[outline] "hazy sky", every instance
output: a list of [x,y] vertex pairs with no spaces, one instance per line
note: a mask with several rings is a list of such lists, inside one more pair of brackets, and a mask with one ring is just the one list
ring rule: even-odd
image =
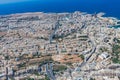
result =
[[0,4],[5,4],[17,2],[29,1],[33,1],[31,0],[0,0]]

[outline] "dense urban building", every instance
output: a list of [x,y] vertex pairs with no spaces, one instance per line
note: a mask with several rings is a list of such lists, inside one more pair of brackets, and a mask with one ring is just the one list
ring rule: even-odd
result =
[[93,14],[89,14],[77,11],[73,13],[45,13],[39,12],[33,13],[13,14],[4,16],[0,16],[0,80],[120,80],[120,28],[116,29],[115,26],[120,26],[120,22],[118,19],[111,17],[103,17],[103,13]]

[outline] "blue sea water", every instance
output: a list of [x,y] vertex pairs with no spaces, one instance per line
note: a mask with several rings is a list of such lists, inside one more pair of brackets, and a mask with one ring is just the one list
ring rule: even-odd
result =
[[119,18],[120,20],[120,0],[34,0],[32,1],[33,0],[26,2],[13,3],[7,4],[0,4],[0,15],[4,15],[16,13],[32,12],[70,12],[79,11],[83,12],[92,13],[104,12],[107,14],[104,16],[109,16]]

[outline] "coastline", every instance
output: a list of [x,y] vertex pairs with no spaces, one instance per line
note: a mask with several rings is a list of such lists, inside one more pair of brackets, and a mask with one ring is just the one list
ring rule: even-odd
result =
[[[47,0],[48,1],[34,1],[28,2],[12,3],[8,4],[0,5],[0,15],[7,15],[19,13],[34,12],[38,12],[53,13],[61,13],[68,12],[72,13],[76,11],[86,12],[90,14],[98,13],[100,12],[104,12],[106,13],[105,17],[114,17],[118,19],[120,19],[120,11],[117,10],[120,8],[120,7],[116,5],[120,2],[117,0],[118,1],[114,1],[110,0],[110,3],[106,1],[100,0],[98,0],[98,2],[96,1],[78,1],[80,0],[76,1],[70,0],[71,1],[65,0],[67,1],[60,0],[62,1],[54,1],[56,0],[51,1]],[[114,4],[111,8],[111,4],[109,4],[113,2]],[[101,3],[98,3],[99,1]],[[72,6],[69,6],[70,5]]]
[[[109,28],[115,28],[115,29],[120,28],[120,19],[115,17],[106,16],[106,13],[102,12],[100,12],[93,14],[85,12],[77,11],[73,11],[75,12],[30,12],[16,13],[8,14],[4,15],[0,15],[0,17],[7,16],[19,15],[30,14],[41,14],[39,13],[48,14],[63,14],[68,13],[69,14],[77,12],[79,12],[83,14],[97,15],[100,17],[104,18],[108,18],[112,19],[117,22],[119,22],[119,25],[115,25]],[[117,26],[118,27],[116,27],[116,26]]]

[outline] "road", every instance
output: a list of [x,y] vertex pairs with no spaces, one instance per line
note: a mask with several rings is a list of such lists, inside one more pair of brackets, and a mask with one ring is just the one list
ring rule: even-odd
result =
[[[83,67],[86,63],[87,65],[87,63],[93,54],[96,50],[96,46],[94,42],[95,41],[89,38],[93,48],[92,49],[89,53],[90,54],[89,57],[88,57],[84,60],[82,64],[79,65],[79,67]],[[77,71],[77,68],[76,69]]]
[[51,80],[56,80],[53,74],[52,65],[53,67],[52,63],[48,64],[47,62],[46,67],[46,71],[47,75],[50,79]]
[[49,39],[50,43],[51,43],[53,39],[53,35],[54,36],[56,31],[59,27],[60,23],[59,25],[59,20],[58,20],[55,25],[55,28],[53,32],[50,36]]

